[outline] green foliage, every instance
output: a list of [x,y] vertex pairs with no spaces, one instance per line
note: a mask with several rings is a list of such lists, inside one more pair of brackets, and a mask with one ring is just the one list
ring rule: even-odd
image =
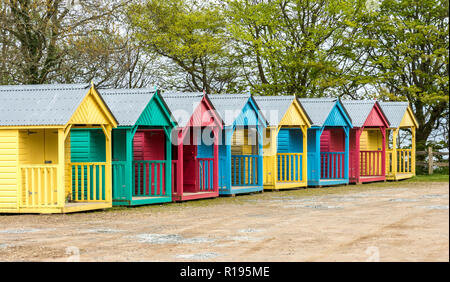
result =
[[[378,10],[361,12],[356,20],[358,28],[354,37],[357,47],[354,52],[363,54],[364,60],[360,67],[372,70],[368,75],[372,81],[372,85],[377,89],[377,98],[384,100],[396,100],[409,101],[413,107],[420,129],[417,133],[418,148],[423,149],[425,142],[433,130],[444,130],[441,126],[443,119],[447,119],[449,103],[449,25],[448,0],[383,0]],[[448,135],[446,141],[448,145]]]
[[151,53],[156,53],[167,58],[178,67],[176,71],[187,73],[185,80],[188,90],[212,92],[219,92],[232,89],[236,75],[236,67],[232,62],[232,56],[228,47],[228,39],[225,32],[225,21],[223,15],[216,5],[209,3],[194,1],[170,0],[163,1],[157,0],[150,0],[144,3],[129,5],[128,14],[131,25],[134,29],[134,38]]
[[321,0],[306,1],[302,0],[276,0],[272,1],[228,0],[226,12],[229,20],[228,27],[233,38],[237,43],[235,47],[236,52],[245,56],[242,62],[247,72],[248,81],[254,91],[263,95],[296,94],[303,96],[312,96],[316,97],[326,95],[325,91],[348,83],[348,76],[352,71],[345,63],[346,59],[345,55],[349,53],[347,21],[356,13],[360,4],[354,1],[333,0],[329,1]]

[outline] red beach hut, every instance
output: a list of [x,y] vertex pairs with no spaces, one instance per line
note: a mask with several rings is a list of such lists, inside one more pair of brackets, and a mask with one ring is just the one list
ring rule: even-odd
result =
[[201,93],[167,93],[162,95],[163,98],[171,112],[174,120],[178,121],[178,125],[172,132],[172,183],[173,191],[172,197],[173,201],[182,201],[215,197],[219,197],[218,184],[218,156],[219,134],[223,127],[223,123],[221,119],[205,94]]
[[377,101],[369,100],[364,101],[360,100],[350,101],[343,101],[344,106],[351,118],[353,124],[353,128],[350,132],[350,150],[349,183],[358,183],[380,181],[386,181],[386,130],[390,124],[380,105]]

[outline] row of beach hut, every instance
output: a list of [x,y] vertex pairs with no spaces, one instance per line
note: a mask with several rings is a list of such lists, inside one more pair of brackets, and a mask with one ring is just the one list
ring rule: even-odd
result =
[[[415,175],[415,133],[417,123],[407,102],[347,101],[332,98],[300,99],[294,96],[253,96],[249,94],[161,93],[154,89],[121,89],[97,90],[94,85],[73,85],[40,85],[0,86],[0,213],[64,213],[108,208],[114,205],[130,206],[199,199],[278,189],[288,189],[311,186],[328,186],[409,178]],[[400,140],[401,131],[409,133],[410,141],[406,147]]]

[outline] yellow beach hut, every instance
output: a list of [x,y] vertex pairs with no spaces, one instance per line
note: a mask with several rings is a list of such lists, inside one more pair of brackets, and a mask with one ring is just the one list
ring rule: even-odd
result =
[[[62,84],[58,85],[40,85],[0,86],[0,213],[64,213],[107,208],[112,207],[111,174],[111,129],[117,126],[117,122],[92,84]],[[71,162],[70,131],[76,128],[94,128],[102,130],[103,136],[96,139],[96,146],[92,145],[90,153],[75,163]],[[102,161],[92,162],[90,154],[103,154]]]
[[418,125],[413,112],[408,102],[380,102],[383,111],[390,122],[390,126],[386,130],[386,180],[399,180],[413,177],[416,173],[416,142],[415,142]]
[[311,126],[311,122],[308,116],[295,96],[255,96],[256,103],[269,124],[265,131],[263,151],[263,177],[264,189],[287,189],[303,187],[307,187],[307,131]]

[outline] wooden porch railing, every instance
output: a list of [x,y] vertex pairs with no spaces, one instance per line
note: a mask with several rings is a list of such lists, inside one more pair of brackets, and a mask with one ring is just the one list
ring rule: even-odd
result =
[[345,152],[320,152],[321,164],[321,179],[343,179],[345,176]]
[[259,185],[257,176],[258,170],[258,159],[261,157],[258,155],[232,155],[231,158],[232,179],[231,180],[232,186],[255,186]]
[[393,154],[393,150],[387,150],[386,153],[386,174],[390,175],[393,174],[396,165],[396,169],[397,173],[412,173],[412,149],[397,149],[396,164],[394,162]]
[[133,196],[143,196],[147,197],[160,196],[166,196],[165,177],[165,173],[166,161],[162,160],[146,160],[144,161],[133,161],[133,178],[135,182],[133,192]]
[[277,182],[299,182],[303,181],[303,171],[302,167],[303,161],[303,153],[277,153],[277,161],[278,173]]
[[58,207],[63,205],[63,203],[58,203],[59,193],[64,193],[64,190],[59,191],[57,185],[57,165],[22,165],[20,168],[20,206],[26,208]]
[[382,151],[360,151],[360,176],[382,176]]
[[104,202],[106,199],[105,174],[106,162],[89,162],[87,163],[70,163],[72,174],[72,201],[79,202]]
[[198,184],[199,189],[201,192],[210,191],[214,191],[214,158],[197,158],[198,166]]

